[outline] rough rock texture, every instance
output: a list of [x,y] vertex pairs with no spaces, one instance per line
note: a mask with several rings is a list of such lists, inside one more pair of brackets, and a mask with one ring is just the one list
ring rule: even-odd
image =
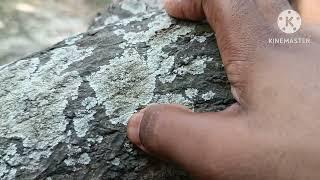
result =
[[178,21],[168,17],[164,11],[157,9],[159,1],[153,1],[153,8],[143,1],[135,0],[118,1],[97,18],[88,32],[68,39],[48,49],[11,64],[0,67],[0,180],[15,179],[21,180],[38,179],[56,180],[61,179],[92,180],[96,179],[119,180],[152,180],[189,179],[185,173],[173,166],[149,157],[131,145],[126,136],[126,125],[129,117],[136,111],[151,103],[177,103],[186,105],[197,111],[218,111],[233,102],[228,83],[215,41],[215,37],[208,25]]

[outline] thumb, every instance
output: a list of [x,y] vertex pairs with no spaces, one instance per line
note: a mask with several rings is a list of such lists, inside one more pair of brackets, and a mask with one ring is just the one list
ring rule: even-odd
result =
[[165,8],[168,13],[176,18],[193,20],[198,21],[196,20],[201,20],[205,19],[205,13],[202,6],[203,4],[202,0],[182,0],[184,1],[176,0],[165,0]]
[[241,159],[240,152],[246,152],[247,145],[249,135],[246,126],[241,117],[241,112],[237,106],[234,106],[225,111],[217,113],[194,113],[185,107],[178,105],[152,105],[134,115],[130,120],[128,126],[128,136],[131,141],[143,150],[160,158],[176,162],[194,175],[210,172],[210,177],[212,174],[219,174],[219,169],[226,169],[225,167],[236,163],[229,163],[227,159]]

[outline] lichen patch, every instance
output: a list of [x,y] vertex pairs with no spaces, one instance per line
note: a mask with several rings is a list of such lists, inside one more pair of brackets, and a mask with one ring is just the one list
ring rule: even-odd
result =
[[109,65],[102,66],[98,72],[92,74],[92,75],[86,78],[90,81],[90,86],[95,90],[97,98],[99,104],[105,105],[106,115],[111,117],[115,115],[114,113],[117,112],[118,116],[111,119],[110,121],[114,124],[121,123],[125,124],[128,119],[135,111],[140,105],[145,105],[151,101],[152,97],[152,93],[155,87],[155,77],[149,75],[148,70],[147,64],[143,58],[139,54],[136,50],[132,49],[127,49],[121,57],[111,60]]
[[82,49],[79,49],[75,44],[71,46],[55,49],[51,52],[52,54],[49,62],[48,62],[43,66],[41,66],[39,72],[46,73],[54,73],[58,75],[59,75],[64,71],[72,64],[83,60],[88,57],[92,55],[95,48],[96,47],[90,47]]
[[89,155],[90,154],[84,153],[83,154],[82,153],[78,159],[69,158],[64,160],[64,163],[68,166],[74,166],[78,164],[81,165],[88,165],[90,163],[91,159]]
[[116,158],[112,160],[111,163],[111,164],[115,166],[119,166],[120,164],[120,159],[118,158]]
[[[65,129],[68,123],[63,113],[68,104],[68,99],[76,99],[78,95],[78,89],[82,82],[82,79],[77,71],[64,72],[72,63],[80,61],[92,55],[93,47],[81,49],[73,45],[52,50],[50,56],[48,57],[49,61],[40,66],[40,60],[36,58],[21,60],[12,65],[3,67],[0,74],[0,102],[6,105],[0,107],[0,137],[5,139],[14,138],[19,138],[23,139],[22,145],[24,146],[23,152],[17,153],[13,156],[8,152],[3,152],[4,156],[10,156],[11,158],[2,159],[1,161],[15,166],[17,171],[21,169],[27,170],[31,173],[41,172],[46,167],[40,163],[41,158],[47,158],[52,154],[51,150],[59,143],[65,141],[66,137]],[[13,173],[13,167],[11,171],[2,171],[2,177],[9,178]],[[2,169],[5,165],[0,165]]]
[[197,57],[196,61],[195,59],[191,64],[178,68],[173,72],[181,76],[188,74],[195,75],[203,74],[205,69],[206,69],[206,63],[208,62],[212,62],[213,60],[213,58],[203,57]]
[[193,99],[194,98],[198,95],[199,91],[198,90],[193,88],[188,88],[190,89],[185,90],[185,94],[189,99]]
[[84,106],[87,110],[91,110],[93,108],[97,105],[97,99],[94,97],[86,97],[88,98],[84,98],[86,99],[82,101],[82,106]]
[[167,93],[169,94],[161,95],[155,95],[154,97],[154,101],[155,103],[164,104],[179,104],[187,106],[190,108],[192,108],[193,103],[182,95],[183,94],[177,94]]
[[87,132],[88,131],[90,126],[89,127],[89,122],[93,120],[94,120],[94,116],[96,113],[96,111],[92,110],[88,110],[82,111],[84,110],[80,110],[76,112],[76,116],[73,120],[73,123],[75,131],[78,137],[85,137]]
[[121,19],[116,15],[112,15],[108,17],[107,17],[104,22],[105,27],[106,26],[110,24],[112,24],[119,21]]
[[[196,27],[183,27],[172,31],[172,33],[167,33],[166,36],[162,36],[159,31],[168,29],[173,23],[171,18],[164,13],[159,14],[159,15],[152,17],[154,19],[147,25],[149,30],[142,32],[126,32],[123,30],[117,30],[115,33],[119,35],[124,34],[123,38],[127,41],[121,45],[125,48],[123,53],[120,57],[110,60],[109,65],[102,66],[99,71],[87,77],[91,87],[94,89],[97,97],[98,104],[104,105],[107,117],[109,117],[112,124],[122,123],[126,125],[128,120],[137,109],[150,103],[155,96],[153,92],[156,87],[156,83],[157,77],[161,76],[164,82],[167,81],[173,81],[175,77],[170,75],[169,71],[174,64],[174,56],[170,56],[162,50],[163,48],[177,41],[178,37],[185,35],[191,32]],[[144,53],[138,52],[136,44],[138,43],[145,43],[150,47]]]
[[200,43],[203,43],[208,39],[204,36],[196,36],[190,41],[196,41]]
[[210,91],[202,95],[202,98],[206,101],[212,100],[216,94],[217,93],[212,92],[214,91]]
[[79,34],[81,35],[76,35],[68,38],[65,40],[65,44],[70,45],[74,45],[75,43],[83,38],[83,34]]

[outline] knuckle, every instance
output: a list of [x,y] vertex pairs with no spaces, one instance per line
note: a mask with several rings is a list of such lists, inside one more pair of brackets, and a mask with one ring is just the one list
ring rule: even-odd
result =
[[249,64],[250,64],[248,61],[244,60],[245,61],[237,60],[230,60],[225,66],[226,70],[229,80],[233,86],[237,86],[238,84],[242,84],[246,83],[244,82],[246,78],[245,79],[247,72],[248,74]]
[[229,81],[231,85],[234,90],[235,95],[236,93],[236,98],[238,102],[242,104],[244,99],[246,95],[246,91],[249,81],[247,77],[250,70],[250,67],[251,65],[249,61],[242,61],[239,60],[235,61],[229,61],[227,65],[225,66]]

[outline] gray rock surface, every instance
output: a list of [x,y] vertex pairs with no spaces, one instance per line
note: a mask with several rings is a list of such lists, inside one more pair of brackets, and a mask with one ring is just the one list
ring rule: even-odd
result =
[[187,175],[176,167],[148,156],[131,145],[126,136],[126,126],[128,119],[133,113],[151,103],[177,103],[185,105],[197,111],[219,111],[233,102],[228,83],[215,41],[215,37],[207,24],[178,21],[170,17],[154,3],[150,6],[146,2],[138,0],[126,0],[117,2],[97,18],[88,32],[67,39],[50,48],[8,65],[0,66],[0,179],[7,180],[15,179],[20,180],[38,179],[55,180],[65,179],[88,180],[100,179],[113,180],[181,180],[189,179]]

